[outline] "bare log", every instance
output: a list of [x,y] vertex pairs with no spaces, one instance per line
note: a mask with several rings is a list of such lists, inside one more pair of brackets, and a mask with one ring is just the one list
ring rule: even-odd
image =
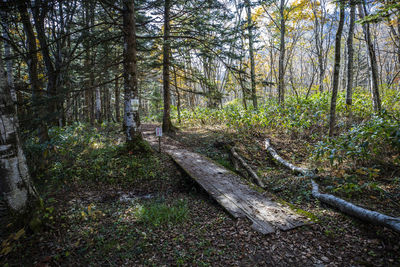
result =
[[[248,173],[251,176],[258,186],[264,188],[265,186],[261,179],[260,179],[256,173],[245,161],[236,151],[234,147],[232,147],[230,151],[232,155],[241,165]],[[234,164],[236,165],[235,162]],[[236,169],[236,166],[235,167]]]
[[304,175],[307,176],[315,177],[315,175],[312,171],[302,168],[296,166],[286,161],[282,158],[279,155],[273,147],[271,146],[270,141],[271,140],[267,139],[265,141],[265,147],[266,149],[269,153],[277,162],[281,164],[295,173],[299,173]]
[[271,156],[277,161],[284,166],[296,173],[300,173],[307,176],[311,176],[312,190],[312,195],[317,199],[329,205],[338,209],[342,212],[349,215],[370,223],[387,227],[395,231],[400,232],[400,218],[393,217],[374,211],[368,210],[353,204],[342,199],[329,194],[320,193],[318,184],[313,180],[316,176],[313,172],[307,169],[302,168],[295,166],[281,158],[270,144],[269,138],[265,142],[265,147]]
[[320,193],[318,184],[313,180],[311,180],[312,186],[312,195],[317,199],[338,209],[344,213],[355,217],[364,221],[379,225],[384,226],[393,230],[400,232],[400,218],[396,218],[360,207],[344,200],[329,194]]

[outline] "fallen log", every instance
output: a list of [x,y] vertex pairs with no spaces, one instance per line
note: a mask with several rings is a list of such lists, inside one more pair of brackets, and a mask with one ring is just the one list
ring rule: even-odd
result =
[[357,218],[364,221],[372,223],[378,225],[384,226],[400,233],[400,218],[393,217],[363,208],[330,194],[320,193],[318,184],[312,179],[317,176],[310,170],[298,167],[286,161],[279,156],[275,150],[271,145],[269,139],[266,139],[265,143],[265,147],[271,156],[282,165],[296,173],[299,173],[311,177],[312,189],[312,193],[313,197],[339,210],[344,213]]
[[302,175],[308,176],[315,177],[315,175],[312,171],[302,168],[296,166],[286,161],[282,158],[279,155],[273,147],[271,146],[270,141],[271,140],[267,139],[265,141],[265,147],[266,149],[273,158],[279,163],[292,171],[292,172],[297,173],[304,174]]
[[236,151],[234,147],[233,146],[230,150],[231,154],[236,161],[237,159],[237,162],[234,162],[235,168],[238,166],[236,166],[238,161],[240,164],[248,173],[253,179],[255,183],[259,186],[263,188],[265,188],[265,186],[261,179],[260,179],[256,173],[245,161]]
[[312,188],[312,195],[317,199],[338,209],[344,213],[358,218],[359,219],[375,224],[384,226],[393,230],[400,232],[400,218],[396,218],[360,207],[344,200],[333,195],[329,194],[320,193],[318,184],[313,180],[311,178]]

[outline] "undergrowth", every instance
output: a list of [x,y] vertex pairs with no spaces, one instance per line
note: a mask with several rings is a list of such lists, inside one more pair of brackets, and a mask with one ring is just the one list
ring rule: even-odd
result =
[[113,129],[118,128],[111,124],[98,128],[79,123],[74,124],[63,128],[55,127],[49,129],[50,140],[44,144],[40,144],[38,139],[34,137],[28,140],[25,147],[25,151],[30,164],[31,172],[38,182],[90,182],[112,184],[123,186],[131,185],[144,179],[151,180],[163,176],[158,158],[149,153],[137,153],[128,149],[124,143],[120,134]]
[[327,137],[329,119],[330,97],[329,92],[312,94],[308,97],[303,96],[299,97],[291,96],[287,97],[284,107],[279,106],[275,99],[269,99],[256,110],[250,108],[246,110],[236,99],[224,105],[223,109],[212,109],[204,107],[198,107],[194,109],[182,109],[181,114],[182,121],[189,124],[225,125],[230,128],[236,129],[238,133],[246,133],[263,132],[267,130],[274,130],[288,134],[295,138],[303,139],[312,146],[308,148],[310,157],[322,164],[326,163],[339,166],[350,161],[355,165],[361,162],[366,163],[372,160],[389,160],[393,164],[399,164],[400,145],[400,108],[399,104],[400,93],[394,90],[386,90],[382,101],[384,110],[379,115],[373,112],[371,96],[360,88],[356,88],[353,97],[351,116],[346,107],[344,92],[339,93],[337,104],[337,129],[338,135],[332,138]]

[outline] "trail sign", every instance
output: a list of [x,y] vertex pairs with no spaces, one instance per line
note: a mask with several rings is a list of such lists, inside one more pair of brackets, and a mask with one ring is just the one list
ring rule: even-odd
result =
[[156,127],[156,136],[158,137],[162,137],[162,128],[160,127]]
[[131,107],[133,111],[137,111],[139,110],[140,102],[139,104],[139,99],[135,98],[133,99],[131,99]]

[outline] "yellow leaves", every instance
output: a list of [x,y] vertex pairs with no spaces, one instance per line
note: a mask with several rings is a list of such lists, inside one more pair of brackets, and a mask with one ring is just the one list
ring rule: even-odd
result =
[[363,175],[367,175],[368,174],[365,170],[361,169],[357,169],[355,172],[358,174]]
[[90,216],[92,208],[93,204],[90,204],[88,207],[88,213]]
[[252,13],[251,17],[253,22],[257,22],[264,13],[265,12],[263,8],[261,7],[259,7],[259,9],[258,7],[254,13]]
[[6,255],[12,251],[13,247],[11,246],[5,246],[5,248],[4,246],[0,252],[0,255],[4,255],[2,256]]
[[10,234],[10,235],[7,239],[2,242],[2,247],[0,251],[0,255],[3,256],[4,256],[10,253],[13,249],[15,245],[14,246],[14,242],[19,240],[25,233],[25,229],[23,228],[18,231],[18,232]]
[[377,178],[379,175],[380,170],[379,169],[371,168],[360,168],[355,171],[356,173],[361,175],[368,176],[371,178]]
[[24,228],[20,229],[14,236],[14,240],[18,240],[21,236],[25,234],[25,232]]
[[88,205],[86,211],[82,210],[80,213],[82,219],[86,220],[91,219],[97,219],[99,215],[100,216],[105,216],[105,215],[102,211],[98,210],[95,210],[95,205],[92,203]]

